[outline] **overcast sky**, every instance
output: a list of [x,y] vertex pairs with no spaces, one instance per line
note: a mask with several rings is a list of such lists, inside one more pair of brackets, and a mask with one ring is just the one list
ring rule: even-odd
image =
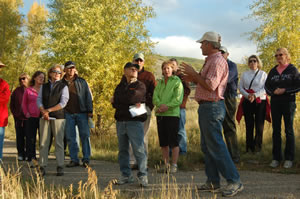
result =
[[[203,59],[200,48],[200,44],[195,42],[197,40],[207,31],[214,31],[219,33],[222,38],[222,45],[226,46],[230,54],[229,57],[233,61],[241,63],[244,56],[249,56],[252,54],[256,54],[256,46],[254,42],[248,40],[248,38],[245,33],[253,30],[258,26],[258,22],[251,20],[241,20],[250,14],[249,6],[254,1],[250,0],[144,0],[145,4],[152,5],[156,13],[156,17],[148,21],[146,25],[151,35],[152,40],[158,43],[155,49],[156,53],[166,56],[178,56],[191,57]],[[21,11],[26,14],[35,0],[24,0],[24,7]],[[37,2],[47,5],[48,0],[38,0]]]

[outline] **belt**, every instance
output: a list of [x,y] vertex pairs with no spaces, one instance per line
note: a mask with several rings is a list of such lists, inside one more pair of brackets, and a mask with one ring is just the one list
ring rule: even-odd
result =
[[217,102],[223,100],[222,98],[221,100],[215,101],[211,101],[203,100],[199,100],[198,103],[199,105],[210,102]]

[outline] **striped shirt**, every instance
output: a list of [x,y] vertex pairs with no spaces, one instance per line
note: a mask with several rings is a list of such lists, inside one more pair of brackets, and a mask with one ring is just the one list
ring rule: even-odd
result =
[[206,89],[198,83],[196,88],[195,99],[198,102],[202,100],[209,101],[218,101],[222,99],[224,99],[223,95],[225,91],[228,77],[228,66],[227,62],[221,54],[221,51],[216,53],[208,56],[205,60],[205,61],[204,65],[199,74],[205,79],[206,84],[210,87],[212,91],[210,91]]

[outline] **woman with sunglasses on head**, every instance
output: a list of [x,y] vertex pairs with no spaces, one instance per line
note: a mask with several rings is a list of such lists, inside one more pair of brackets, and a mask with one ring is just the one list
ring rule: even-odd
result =
[[16,138],[16,144],[18,155],[18,160],[21,161],[25,160],[27,158],[26,155],[25,136],[26,136],[25,129],[25,122],[26,118],[21,108],[22,104],[23,95],[28,85],[29,79],[30,78],[26,73],[22,73],[19,77],[19,86],[12,92],[10,105],[10,109],[13,115],[15,124]]
[[45,168],[48,162],[48,152],[50,141],[50,137],[51,131],[55,138],[55,152],[57,164],[57,176],[61,176],[64,175],[63,166],[64,168],[64,145],[63,138],[64,140],[65,118],[65,113],[63,108],[65,107],[69,99],[69,92],[67,84],[61,80],[62,76],[62,66],[57,64],[51,67],[48,71],[48,82],[42,85],[40,89],[39,94],[37,100],[37,104],[41,113],[40,126],[40,158],[39,160],[41,176],[46,174]]
[[36,104],[39,91],[42,84],[45,83],[45,73],[41,71],[36,71],[33,75],[29,83],[29,87],[25,89],[24,96],[23,94],[22,109],[24,114],[27,119],[25,122],[26,123],[25,127],[26,141],[26,154],[27,160],[32,168],[34,166],[31,159],[36,159],[36,135],[37,131],[39,128],[39,123],[40,111]]
[[[250,69],[242,74],[240,81],[239,88],[240,91],[243,96],[240,103],[239,108],[237,115],[242,108],[246,126],[246,152],[260,152],[262,147],[262,140],[263,136],[264,122],[266,115],[266,93],[264,87],[265,81],[268,75],[263,71],[261,70],[262,66],[262,63],[258,56],[252,54],[248,59],[248,65]],[[255,129],[255,137],[254,134],[254,127]]]
[[278,167],[282,159],[281,142],[281,122],[283,117],[285,126],[286,142],[284,156],[285,161],[283,167],[286,168],[290,168],[292,167],[295,154],[295,139],[294,135],[293,122],[295,113],[296,105],[296,99],[295,95],[300,89],[300,77],[298,69],[294,65],[290,63],[291,59],[289,52],[286,48],[278,48],[275,53],[275,58],[278,64],[270,70],[265,84],[265,88],[267,92],[267,94],[271,96],[271,106],[273,134],[273,148],[272,152],[273,156],[270,166],[274,168]]

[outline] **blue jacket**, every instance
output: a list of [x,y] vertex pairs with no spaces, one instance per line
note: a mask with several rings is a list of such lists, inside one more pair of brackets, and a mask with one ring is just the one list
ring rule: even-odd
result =
[[[78,97],[80,108],[80,112],[83,113],[92,113],[93,111],[93,103],[91,93],[88,85],[86,81],[82,78],[78,76],[76,76],[74,81]],[[66,81],[65,78],[64,81]]]
[[226,98],[227,97],[231,98],[232,97],[236,97],[237,95],[238,76],[237,66],[234,62],[230,61],[232,60],[227,59],[228,66],[229,70],[228,80],[226,89],[224,93],[224,97]]

